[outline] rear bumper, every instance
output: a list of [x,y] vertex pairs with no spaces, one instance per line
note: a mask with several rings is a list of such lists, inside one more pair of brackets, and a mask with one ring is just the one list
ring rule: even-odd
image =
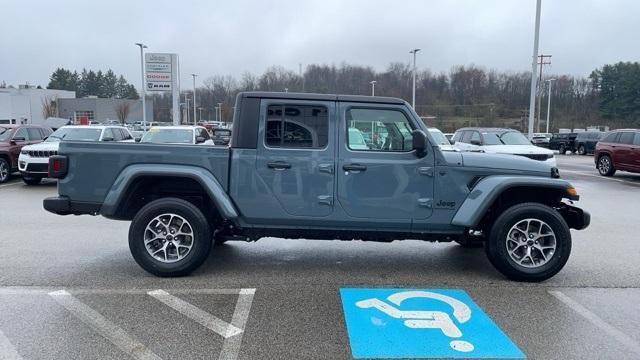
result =
[[101,204],[97,203],[79,202],[71,201],[67,196],[60,196],[56,197],[48,197],[43,200],[43,206],[46,211],[60,215],[67,215],[71,214],[76,215],[84,215],[82,214],[96,215],[100,212]]
[[569,205],[565,205],[558,210],[562,216],[568,224],[570,228],[578,230],[582,230],[588,227],[590,223],[591,218],[590,213],[579,208]]

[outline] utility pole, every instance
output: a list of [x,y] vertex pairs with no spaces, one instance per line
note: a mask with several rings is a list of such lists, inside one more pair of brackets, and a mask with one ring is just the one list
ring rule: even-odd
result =
[[216,103],[218,104],[218,108],[220,113],[220,121],[222,121],[222,103]]
[[535,27],[534,38],[534,42],[532,60],[532,74],[531,81],[530,98],[530,102],[528,118],[528,138],[532,140],[533,134],[534,122],[535,100],[536,91],[537,87],[537,62],[538,52],[539,36],[540,20],[541,4],[541,0],[537,0],[536,7]]
[[302,92],[305,92],[305,81],[304,76],[302,70],[302,63],[299,63],[299,75],[301,79],[302,85]]
[[547,109],[546,128],[546,133],[549,133],[550,110],[551,98],[551,96],[552,82],[556,80],[557,79],[549,79],[545,81],[548,82],[548,104]]
[[141,74],[141,80],[142,78],[141,89],[142,106],[143,128],[145,132],[147,130],[146,115],[146,103],[145,84],[145,80],[144,57],[144,49],[148,47],[142,43],[136,43],[134,44],[140,47]]
[[197,123],[196,114],[196,79],[197,75],[195,74],[191,74],[191,75],[193,78],[193,105],[194,121],[194,125],[198,124]]
[[412,97],[412,106],[415,111],[415,102],[416,82],[416,53],[422,49],[417,49],[410,50],[412,51],[408,52],[413,54],[413,78]]
[[542,54],[538,56],[538,60],[539,59],[538,63],[539,67],[540,65],[538,86],[539,88],[537,92],[538,99],[537,108],[537,132],[540,133],[541,114],[540,116],[541,110],[541,101],[543,90],[543,65],[550,65],[552,61],[545,61],[545,58],[551,58],[553,55],[546,55]]
[[374,80],[370,82],[372,89],[371,87],[371,92],[372,90],[371,96],[375,96],[375,87],[376,81]]

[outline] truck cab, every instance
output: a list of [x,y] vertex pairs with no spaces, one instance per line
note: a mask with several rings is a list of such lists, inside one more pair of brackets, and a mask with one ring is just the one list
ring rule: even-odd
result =
[[[199,266],[214,246],[230,240],[253,241],[264,237],[385,241],[416,239],[431,241],[455,241],[464,246],[483,245],[493,265],[511,279],[525,281],[541,281],[559,272],[568,259],[571,241],[570,228],[583,229],[589,225],[589,214],[571,204],[579,198],[571,184],[559,178],[558,169],[544,162],[514,155],[442,151],[412,107],[401,99],[363,96],[256,92],[243,92],[237,96],[230,147],[199,147],[184,145],[138,144],[98,144],[62,143],[58,155],[51,158],[49,167],[59,179],[59,196],[44,200],[44,208],[58,214],[99,214],[112,219],[132,221],[128,242],[134,258],[145,270],[160,276],[185,275]],[[103,165],[97,177],[94,167],[99,158]]]

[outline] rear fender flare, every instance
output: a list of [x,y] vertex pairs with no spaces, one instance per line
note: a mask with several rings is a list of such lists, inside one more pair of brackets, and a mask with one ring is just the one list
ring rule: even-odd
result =
[[115,215],[119,205],[131,185],[137,178],[150,176],[155,177],[169,176],[174,177],[183,177],[195,180],[203,187],[213,202],[220,215],[225,219],[233,221],[238,218],[238,213],[229,197],[213,174],[207,170],[203,168],[192,166],[157,164],[136,164],[124,168],[118,176],[106,196],[100,211],[101,214],[107,217]]

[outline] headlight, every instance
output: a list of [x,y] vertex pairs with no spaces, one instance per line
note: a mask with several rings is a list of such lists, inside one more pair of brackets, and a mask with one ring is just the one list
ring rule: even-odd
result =
[[26,150],[21,150],[21,154],[24,155],[28,155],[28,151]]

